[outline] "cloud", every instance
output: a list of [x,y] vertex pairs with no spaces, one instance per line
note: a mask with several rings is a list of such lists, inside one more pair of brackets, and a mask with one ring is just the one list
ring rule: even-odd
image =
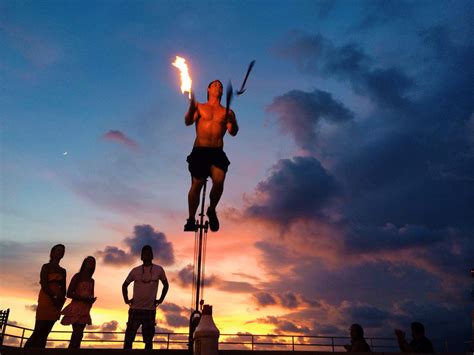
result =
[[449,238],[450,234],[448,230],[441,230],[431,229],[424,226],[409,225],[398,228],[394,225],[390,223],[383,226],[353,226],[351,233],[346,239],[346,247],[356,252],[366,252],[403,249],[407,248],[426,247],[432,246]]
[[128,137],[122,132],[119,130],[109,130],[109,131],[105,133],[102,137],[106,140],[116,142],[123,145],[128,148],[132,150],[134,150],[138,149],[138,144],[133,140]]
[[[94,333],[86,333],[85,336],[86,339],[100,340],[104,341],[111,340],[117,340],[117,334],[107,332],[118,332],[119,330],[118,324],[120,324],[115,320],[111,320],[113,321],[106,322],[99,325],[88,325],[86,331],[94,331]],[[98,334],[103,331],[105,333]]]
[[323,218],[326,214],[326,209],[331,207],[331,204],[340,191],[337,181],[323,168],[318,160],[312,157],[295,157],[291,159],[281,159],[273,168],[270,177],[256,186],[255,199],[246,209],[245,214],[249,217],[267,219],[282,224],[286,224],[299,219],[312,218]]
[[[218,289],[221,291],[232,293],[243,293],[256,292],[258,289],[253,283],[241,281],[226,280],[220,276],[212,274],[210,275],[206,275],[204,282],[205,287],[213,288]],[[193,274],[194,270],[192,265],[189,264],[177,272],[177,281],[180,286],[184,288],[192,287],[193,278]]]
[[130,247],[131,253],[137,256],[141,254],[141,250],[144,245],[150,245],[153,250],[154,258],[159,260],[164,265],[170,265],[174,263],[174,252],[172,243],[167,241],[165,234],[161,232],[155,231],[153,227],[149,225],[136,225],[134,228],[134,235],[131,237],[125,238],[124,242]]
[[256,319],[254,322],[264,324],[268,324],[275,325],[275,332],[278,334],[299,333],[310,334],[312,330],[307,327],[303,326],[299,326],[283,317],[267,316],[268,317]]
[[276,304],[276,300],[275,299],[270,293],[266,292],[260,292],[253,295],[253,296],[256,300],[257,304],[260,306],[265,306],[274,305]]
[[[320,303],[316,300],[312,300],[308,299],[301,295],[291,291],[280,291],[270,292],[270,290],[256,292],[252,295],[257,305],[262,307],[273,306],[277,305],[280,307],[287,309],[295,309],[301,307],[319,307]],[[269,287],[268,283],[266,286]]]
[[286,308],[290,308],[290,309],[298,307],[299,303],[296,296],[293,292],[289,291],[277,296],[280,298],[281,305]]
[[400,69],[395,67],[382,68],[373,66],[374,60],[367,55],[360,46],[354,43],[350,43],[338,46],[320,34],[311,34],[300,32],[289,34],[288,39],[276,46],[275,51],[281,57],[294,61],[303,73],[333,78],[344,81],[349,81],[356,92],[367,95],[378,105],[398,110],[409,106],[411,102],[407,95],[414,86],[414,81]]
[[310,152],[316,150],[317,140],[318,123],[322,121],[330,123],[337,123],[347,121],[353,118],[353,113],[340,102],[335,100],[330,93],[316,89],[312,92],[306,92],[298,90],[292,90],[283,95],[276,97],[273,101],[266,109],[267,112],[275,113],[281,130],[284,134],[288,133],[292,135],[297,145]]
[[159,306],[159,308],[164,314],[166,321],[169,326],[177,328],[182,327],[189,327],[189,317],[190,311],[187,307],[182,307],[174,303],[166,302]]
[[175,260],[172,242],[168,242],[164,233],[156,231],[152,226],[144,224],[145,225],[137,225],[134,227],[133,236],[123,239],[124,244],[128,246],[129,251],[125,251],[115,246],[106,246],[104,250],[96,252],[97,257],[101,258],[105,264],[114,265],[128,265],[135,260],[140,259],[141,254],[141,250],[144,245],[150,245],[153,250],[154,260],[163,265],[172,265]]
[[106,246],[103,251],[97,251],[96,255],[100,258],[102,258],[102,260],[105,264],[114,265],[128,265],[135,261],[136,256],[130,253],[128,253],[123,250],[113,246]]
[[165,313],[165,318],[168,325],[172,327],[185,327],[189,326],[189,318],[178,314],[171,314]]

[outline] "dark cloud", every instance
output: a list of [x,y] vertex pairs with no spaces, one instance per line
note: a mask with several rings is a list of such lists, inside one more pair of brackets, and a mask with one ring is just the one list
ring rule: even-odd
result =
[[338,334],[341,332],[339,328],[333,325],[329,324],[318,324],[313,328],[315,334],[326,335],[331,335]]
[[366,327],[372,328],[384,326],[389,320],[393,318],[393,314],[391,312],[377,308],[377,307],[366,305],[360,306],[352,306],[347,309],[348,316],[351,318],[350,322],[362,324]]
[[159,306],[162,311],[166,313],[166,312],[175,313],[180,313],[185,310],[185,308],[173,303],[167,302],[165,302]]
[[[193,265],[189,264],[180,270],[179,270],[176,276],[176,280],[180,286],[184,288],[191,287],[194,279],[194,272]],[[221,282],[220,278],[214,275],[206,275],[204,279],[204,285],[207,287],[212,287],[216,285],[216,283]]]
[[256,192],[258,200],[246,208],[246,214],[250,217],[266,219],[279,222],[284,224],[299,219],[325,217],[325,209],[330,207],[332,200],[339,194],[339,187],[335,179],[323,168],[318,160],[312,157],[296,157],[292,159],[282,159],[274,166],[271,176],[257,185]]
[[110,141],[114,141],[125,146],[130,149],[135,150],[139,147],[138,146],[136,142],[128,137],[122,132],[118,130],[109,130],[109,131],[105,133],[102,137],[106,140]]
[[410,225],[398,228],[391,223],[381,227],[355,226],[351,229],[351,234],[346,237],[346,247],[356,252],[366,252],[388,250],[393,250],[428,246],[432,246],[449,238],[451,233],[447,230],[436,230],[430,229],[424,226],[420,226]]
[[[212,275],[206,275],[204,281],[204,287],[210,287],[215,288],[225,292],[236,293],[243,293],[254,292],[258,290],[256,286],[249,282],[240,281],[226,280],[219,276],[210,274]],[[193,280],[193,266],[189,264],[180,270],[177,275],[177,281],[181,287],[191,287]]]
[[95,331],[92,333],[85,333],[85,339],[100,340],[104,341],[111,340],[116,340],[118,335],[110,332],[119,332],[120,330],[118,326],[119,324],[117,320],[113,320],[108,322],[103,323],[100,325],[88,325],[86,331]]
[[277,292],[261,291],[253,294],[253,298],[254,298],[257,305],[263,307],[277,305],[284,308],[289,309],[293,309],[297,308],[301,306],[318,307],[321,305],[317,300],[310,300],[299,294],[295,293],[291,291]]
[[215,287],[222,291],[232,293],[250,293],[254,292],[258,290],[259,289],[252,284],[248,282],[237,281],[219,280],[215,283]]
[[345,81],[349,81],[356,92],[367,95],[377,104],[383,107],[401,109],[409,106],[408,92],[414,87],[414,81],[400,69],[395,67],[381,68],[373,65],[374,61],[357,44],[353,43],[337,46],[320,34],[292,33],[285,42],[280,44],[275,50],[278,55],[296,62],[300,70],[308,74],[330,77]]
[[275,326],[275,331],[277,334],[292,333],[299,333],[310,334],[312,330],[307,327],[303,326],[299,326],[284,317],[278,316],[280,317],[272,316],[268,316],[264,318],[259,318],[252,322],[264,324],[270,324]]
[[401,22],[412,17],[421,3],[418,3],[410,1],[401,0],[394,2],[390,0],[371,0],[360,3],[362,6],[361,13],[363,14],[360,19],[355,24],[350,26],[349,32],[359,31],[364,32],[368,31],[397,22]]
[[155,231],[153,227],[149,225],[136,225],[134,228],[134,235],[125,239],[124,242],[130,247],[131,253],[137,256],[141,255],[141,250],[144,245],[150,245],[153,250],[154,258],[164,265],[170,265],[174,263],[174,252],[172,243],[167,241],[165,234],[161,232]]
[[289,291],[282,294],[278,295],[279,298],[282,306],[286,308],[294,308],[298,307],[299,303],[299,302],[296,296],[293,292]]
[[276,304],[276,300],[275,299],[270,293],[266,292],[260,292],[255,294],[252,296],[256,299],[257,305],[266,307],[264,306],[274,305]]
[[296,333],[311,334],[311,330],[307,327],[301,326],[299,326],[292,322],[287,320],[284,320],[277,323],[277,327],[276,329],[277,333]]
[[114,246],[106,246],[104,250],[96,252],[97,257],[101,258],[105,264],[116,265],[128,265],[137,259],[140,260],[141,250],[144,245],[150,245],[153,250],[154,260],[163,265],[170,265],[174,263],[174,252],[172,243],[167,241],[165,234],[161,232],[155,231],[153,227],[149,225],[136,225],[134,228],[134,233],[132,237],[128,237],[124,239],[124,243],[130,248],[128,252]]
[[106,246],[103,251],[98,251],[96,254],[97,257],[102,258],[102,260],[105,264],[116,265],[128,265],[135,261],[135,255],[128,253],[123,250],[113,246]]
[[192,285],[193,281],[193,271],[194,273],[193,265],[189,264],[188,265],[181,269],[178,273],[178,282],[181,287],[187,287]]
[[171,314],[165,313],[165,318],[168,325],[172,327],[185,327],[189,326],[189,317],[187,317],[177,314]]
[[353,118],[353,113],[340,102],[335,100],[330,93],[316,89],[312,92],[305,92],[298,90],[293,90],[281,96],[276,97],[272,103],[266,109],[268,112],[275,113],[280,127],[284,134],[288,133],[292,135],[297,145],[306,150],[312,151],[316,148],[317,140],[318,122],[323,121],[333,123],[343,122]]
[[190,310],[186,308],[170,302],[166,302],[159,306],[160,309],[164,314],[167,324],[172,327],[184,327],[189,326],[189,318]]

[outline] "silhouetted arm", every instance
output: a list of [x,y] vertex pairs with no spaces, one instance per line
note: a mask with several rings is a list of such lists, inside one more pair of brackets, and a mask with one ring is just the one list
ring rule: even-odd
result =
[[47,295],[53,299],[55,295],[52,291],[49,286],[48,280],[49,268],[49,264],[44,264],[41,269],[40,276],[40,282],[41,288]]
[[63,276],[63,279],[60,281],[61,285],[61,292],[60,297],[63,303],[65,302],[66,294],[66,275],[67,277],[66,270],[63,268],[61,268],[61,272]]
[[405,336],[405,332],[401,331],[403,330],[396,329],[395,331],[395,335],[396,334],[399,346],[401,352],[409,353],[413,353],[414,352],[412,348],[408,343],[406,340]]
[[78,283],[78,274],[75,274],[72,278],[68,288],[67,291],[67,297],[73,299],[77,300],[81,300],[76,294],[76,290]]
[[235,136],[238,132],[239,128],[237,123],[235,114],[231,109],[230,111],[227,120],[227,129],[230,135]]
[[131,305],[133,302],[133,298],[130,300],[129,301],[128,294],[128,286],[130,283],[126,281],[122,284],[122,292],[123,298],[125,303]]
[[164,301],[165,298],[169,288],[169,284],[167,280],[168,279],[163,279],[165,280],[161,280],[163,284],[163,287],[162,291],[161,296],[157,301],[156,299],[156,306],[160,304]]

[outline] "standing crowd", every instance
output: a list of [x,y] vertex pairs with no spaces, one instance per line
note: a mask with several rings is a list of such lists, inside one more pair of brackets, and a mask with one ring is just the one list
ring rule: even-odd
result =
[[[63,315],[60,324],[71,325],[73,330],[69,344],[69,348],[80,348],[81,343],[86,325],[92,324],[90,311],[96,299],[94,291],[94,281],[93,276],[96,265],[95,257],[89,256],[84,259],[78,273],[73,276],[66,292],[66,270],[59,265],[65,253],[65,245],[57,244],[51,249],[49,262],[42,266],[40,274],[40,287],[34,331],[25,344],[25,348],[45,348],[48,336],[57,320]],[[132,269],[122,285],[122,292],[125,303],[130,306],[124,344],[124,349],[131,349],[134,340],[139,327],[142,326],[142,332],[145,349],[152,349],[152,343],[155,331],[156,307],[163,302],[168,291],[169,286],[164,269],[159,265],[153,264],[153,251],[150,245],[146,245],[142,248],[141,257],[143,264]],[[128,297],[128,285],[134,282],[132,299]],[[160,298],[156,300],[160,280],[163,286]],[[63,307],[66,301],[66,296],[72,300],[64,309]]]
[[[78,273],[74,275],[66,291],[66,270],[58,264],[65,254],[65,245],[57,244],[50,251],[50,261],[42,266],[40,274],[40,288],[34,331],[25,344],[25,348],[45,348],[48,336],[57,320],[62,316],[61,325],[72,325],[73,330],[69,344],[69,348],[79,348],[82,340],[85,327],[91,324],[90,310],[96,299],[94,291],[94,281],[93,276],[96,265],[95,257],[89,256],[84,259]],[[142,265],[133,268],[128,275],[122,286],[122,293],[124,301],[129,307],[127,324],[123,349],[131,349],[138,329],[142,326],[142,335],[145,349],[152,349],[155,330],[156,307],[163,302],[167,294],[169,286],[164,269],[159,265],[152,263],[154,253],[150,245],[144,245],[141,254]],[[412,353],[434,353],[431,341],[425,335],[425,330],[423,324],[414,321],[411,325],[412,340],[408,342],[403,331],[398,329],[395,332],[401,352]],[[365,339],[363,327],[358,324],[353,324],[350,329],[351,344],[343,346],[347,352],[371,352],[371,348]],[[133,282],[133,298],[128,297],[128,286]],[[156,298],[160,280],[163,286],[160,298]],[[70,304],[63,308],[66,297],[71,299]]]

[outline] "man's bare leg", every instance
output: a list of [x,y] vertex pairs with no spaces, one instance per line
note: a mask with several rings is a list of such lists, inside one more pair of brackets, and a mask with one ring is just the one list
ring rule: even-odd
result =
[[210,192],[210,208],[215,210],[220,199],[222,195],[224,186],[224,182],[226,174],[223,170],[213,165],[212,165],[210,171],[211,173],[211,177],[213,184],[212,188]]
[[224,186],[224,182],[226,173],[221,169],[213,165],[212,165],[210,170],[211,172],[211,177],[213,184],[210,194],[210,205],[207,211],[207,215],[209,218],[209,220],[211,231],[217,231],[219,228],[219,222],[215,211],[218,203],[222,195]]
[[195,225],[195,215],[199,205],[200,195],[201,190],[206,180],[207,179],[198,179],[192,176],[192,183],[188,195],[188,204],[189,218],[185,226],[185,231],[193,231],[193,225]]

